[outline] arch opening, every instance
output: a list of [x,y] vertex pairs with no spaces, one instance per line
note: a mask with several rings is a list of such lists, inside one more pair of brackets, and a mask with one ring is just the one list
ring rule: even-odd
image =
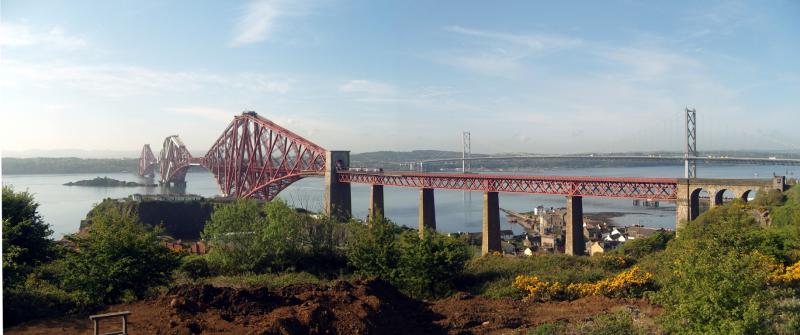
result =
[[717,191],[714,195],[713,200],[713,206],[719,206],[723,205],[728,204],[733,201],[736,197],[734,193],[731,190],[727,189],[722,189]]
[[742,200],[745,202],[750,202],[754,200],[756,196],[757,192],[753,190],[745,190],[747,191],[743,192],[740,198]]
[[689,215],[690,220],[694,220],[702,213],[706,211],[711,207],[710,205],[712,200],[710,196],[711,193],[706,190],[702,188],[698,188],[691,192],[690,198]]

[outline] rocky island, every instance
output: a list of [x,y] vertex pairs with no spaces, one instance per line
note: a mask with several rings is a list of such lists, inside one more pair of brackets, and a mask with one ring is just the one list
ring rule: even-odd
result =
[[141,183],[133,182],[122,181],[106,177],[97,177],[90,180],[82,180],[74,182],[70,182],[63,184],[66,186],[82,186],[105,187],[138,187],[142,186],[151,187],[158,186],[155,184],[145,184]]

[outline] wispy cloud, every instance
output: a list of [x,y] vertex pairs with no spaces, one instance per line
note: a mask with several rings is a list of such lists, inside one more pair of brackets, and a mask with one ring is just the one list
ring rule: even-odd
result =
[[0,87],[12,87],[25,84],[45,88],[54,87],[75,89],[108,97],[134,96],[168,91],[183,92],[208,88],[247,90],[258,93],[285,94],[289,92],[294,81],[290,79],[281,79],[258,73],[222,74],[203,72],[165,71],[146,67],[110,64],[100,65],[80,65],[56,62],[36,64],[11,60],[5,60],[0,70]]
[[10,47],[42,46],[51,48],[71,50],[78,49],[85,47],[87,43],[83,38],[67,34],[61,27],[55,26],[47,30],[39,31],[32,29],[27,25],[23,24],[7,22],[0,22],[0,46]]
[[615,48],[597,52],[597,54],[614,62],[624,67],[624,72],[629,74],[638,80],[642,80],[662,78],[677,72],[681,73],[698,72],[702,67],[699,61],[682,54],[651,48],[624,47],[622,48]]
[[513,77],[518,75],[525,58],[571,48],[575,48],[584,44],[581,39],[558,34],[535,33],[521,34],[515,34],[467,28],[456,25],[444,27],[443,29],[448,32],[471,38],[473,47],[462,47],[457,50],[452,50],[439,58],[440,62],[471,72],[490,76]]
[[199,106],[194,106],[192,107],[166,108],[165,111],[188,115],[195,116],[207,119],[214,121],[219,121],[226,122],[230,121],[235,112],[216,108]]
[[362,80],[351,80],[340,86],[339,89],[341,92],[352,93],[359,93],[374,96],[385,96],[397,94],[396,88],[392,85],[380,82],[367,80]]
[[558,49],[568,48],[577,46],[581,44],[582,40],[577,38],[556,34],[532,33],[534,34],[513,34],[466,28],[456,25],[443,28],[447,31],[464,35],[479,37],[481,38],[515,44],[535,50]]
[[241,15],[238,19],[234,31],[234,36],[230,46],[236,47],[261,42],[267,39],[273,31],[275,26],[275,22],[279,16],[283,14],[278,1],[272,0],[252,0],[245,6]]

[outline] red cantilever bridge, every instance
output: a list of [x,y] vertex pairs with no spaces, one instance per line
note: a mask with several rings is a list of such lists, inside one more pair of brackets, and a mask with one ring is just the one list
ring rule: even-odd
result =
[[727,190],[746,200],[748,193],[763,188],[784,188],[783,179],[768,180],[644,178],[549,176],[538,176],[385,172],[380,169],[349,169],[349,151],[329,151],[253,112],[246,112],[236,116],[203,157],[193,157],[177,135],[168,136],[164,141],[159,157],[155,158],[148,144],[143,147],[139,164],[139,175],[153,176],[157,166],[162,184],[183,184],[189,166],[201,166],[211,171],[225,196],[271,200],[281,191],[299,179],[310,176],[325,176],[325,212],[341,219],[349,218],[351,212],[350,183],[371,184],[370,215],[383,212],[383,186],[420,188],[420,204],[419,225],[421,234],[428,228],[435,229],[434,189],[484,191],[483,245],[482,251],[486,253],[500,249],[498,193],[520,193],[544,195],[559,195],[567,197],[567,217],[566,252],[572,254],[584,254],[582,197],[596,197],[673,200],[677,203],[677,222],[696,217],[699,211],[699,194],[702,189],[711,192],[713,205],[722,203],[722,193]]

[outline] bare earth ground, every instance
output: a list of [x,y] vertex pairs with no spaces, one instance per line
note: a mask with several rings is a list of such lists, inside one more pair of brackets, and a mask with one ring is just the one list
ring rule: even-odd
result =
[[[291,285],[273,290],[261,289],[239,289],[206,285],[180,286],[156,298],[112,306],[103,312],[130,311],[129,328],[131,334],[404,334],[506,334],[554,321],[577,321],[622,308],[626,308],[647,318],[660,314],[660,309],[643,301],[592,297],[569,302],[538,303],[470,296],[462,293],[431,303],[416,301],[405,296],[392,286],[380,280],[338,282],[332,285]],[[92,334],[91,324],[86,316],[68,316],[30,322],[5,330],[5,334]],[[102,331],[106,332],[121,328],[118,320],[105,322]]]

